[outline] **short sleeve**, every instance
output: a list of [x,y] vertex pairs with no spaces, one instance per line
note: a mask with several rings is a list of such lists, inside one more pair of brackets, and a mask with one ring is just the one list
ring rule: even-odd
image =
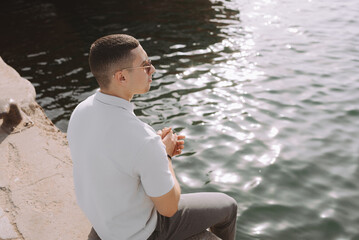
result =
[[159,197],[167,193],[172,189],[174,185],[174,181],[168,165],[168,161],[166,152],[165,147],[161,140],[160,136],[154,136],[148,137],[145,142],[142,149],[139,150],[138,160],[136,168],[140,178],[143,187],[147,195],[151,197]]

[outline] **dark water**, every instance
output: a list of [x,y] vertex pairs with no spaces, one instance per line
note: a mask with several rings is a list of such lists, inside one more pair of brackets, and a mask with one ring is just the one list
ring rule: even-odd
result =
[[239,204],[237,239],[285,240],[289,239],[310,240],[359,240],[359,19],[359,2],[355,0],[338,1],[310,0],[305,1],[281,0],[182,1],[178,0],[146,1],[45,1],[9,1],[1,5],[1,21],[0,55],[23,76],[30,80],[36,88],[38,101],[52,120],[61,130],[66,131],[69,116],[76,105],[96,90],[97,85],[88,68],[87,55],[90,44],[99,37],[111,33],[127,33],[138,37],[157,69],[149,94],[135,97],[136,113],[144,121],[158,129],[168,125],[187,136],[186,151],[175,160],[175,167],[183,192],[222,191],[234,197]]

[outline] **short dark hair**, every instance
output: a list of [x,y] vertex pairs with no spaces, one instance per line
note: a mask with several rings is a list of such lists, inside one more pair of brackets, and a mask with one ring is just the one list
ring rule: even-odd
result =
[[95,41],[91,46],[89,56],[89,65],[92,73],[96,79],[101,89],[102,88],[106,88],[109,86],[112,75],[116,69],[120,69],[122,67],[130,67],[128,62],[132,63],[133,56],[131,54],[131,50],[137,48],[139,45],[139,41],[133,37],[125,34],[112,34],[100,38]]

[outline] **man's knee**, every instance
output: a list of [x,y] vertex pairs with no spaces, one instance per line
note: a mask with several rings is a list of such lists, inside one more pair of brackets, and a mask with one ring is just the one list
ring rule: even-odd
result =
[[229,213],[232,213],[231,216],[236,217],[237,215],[237,209],[238,207],[237,202],[234,198],[229,196],[229,195],[222,193],[223,195],[224,200],[225,198],[225,205],[228,210]]
[[238,208],[237,202],[234,198],[230,197],[231,199],[230,203],[231,202],[230,204],[233,209],[233,210],[237,212],[237,208]]
[[218,193],[221,194],[223,199],[224,199],[226,206],[227,206],[237,211],[237,204],[236,200],[232,197],[228,195],[223,193]]

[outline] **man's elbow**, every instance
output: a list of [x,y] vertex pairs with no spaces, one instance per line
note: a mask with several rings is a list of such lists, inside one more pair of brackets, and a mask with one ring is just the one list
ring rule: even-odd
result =
[[153,202],[158,213],[159,213],[163,216],[167,217],[171,217],[176,214],[177,210],[178,212],[178,207],[180,199],[180,191],[175,192],[177,190],[174,186],[169,192],[162,196],[158,197],[150,197]]
[[177,213],[178,209],[178,205],[174,206],[171,208],[164,209],[163,211],[159,211],[160,214],[166,217],[171,217]]

